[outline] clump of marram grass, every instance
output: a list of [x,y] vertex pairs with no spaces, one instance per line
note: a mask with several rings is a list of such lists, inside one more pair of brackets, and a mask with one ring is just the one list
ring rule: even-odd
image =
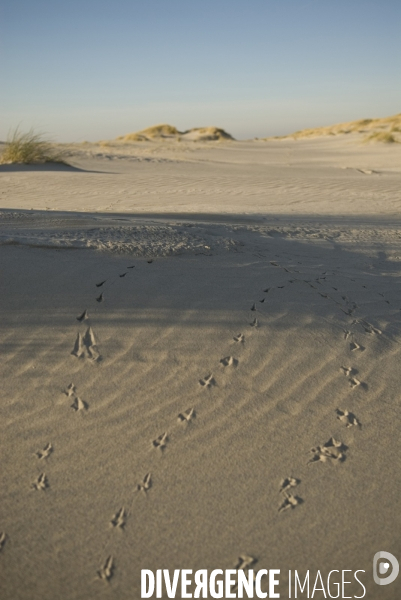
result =
[[0,158],[0,164],[10,164],[14,163],[27,164],[40,164],[52,162],[65,164],[61,153],[56,151],[52,144],[48,140],[44,139],[42,134],[36,132],[32,129],[25,133],[20,132],[18,127],[10,133],[5,144],[5,148]]
[[369,135],[364,138],[364,142],[372,142],[393,143],[397,143],[397,141],[394,136],[392,131],[382,131],[380,132],[375,132]]

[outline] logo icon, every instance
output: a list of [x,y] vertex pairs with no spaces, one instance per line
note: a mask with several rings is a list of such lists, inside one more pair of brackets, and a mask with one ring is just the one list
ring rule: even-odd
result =
[[[384,551],[379,551],[381,552],[376,553],[373,560],[373,577],[376,584],[381,585],[387,585],[393,582],[397,577],[399,573],[399,563],[395,556],[388,552]],[[388,574],[384,577],[382,576]]]

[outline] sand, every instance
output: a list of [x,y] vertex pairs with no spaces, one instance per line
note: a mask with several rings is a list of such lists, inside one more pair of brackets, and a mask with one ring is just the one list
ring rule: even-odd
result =
[[[280,568],[280,597],[287,598],[288,569],[327,573],[333,569],[363,569],[367,598],[393,600],[400,598],[400,581],[378,588],[372,578],[372,556],[382,549],[400,557],[399,466],[401,307],[399,297],[401,258],[400,216],[401,146],[362,146],[354,134],[338,138],[300,141],[200,143],[87,144],[67,147],[72,168],[63,166],[0,166],[0,265],[2,277],[1,414],[2,498],[0,516],[0,599],[8,600],[140,599],[140,569],[231,569],[248,557],[256,569]],[[363,592],[354,580],[346,589],[349,597]]]

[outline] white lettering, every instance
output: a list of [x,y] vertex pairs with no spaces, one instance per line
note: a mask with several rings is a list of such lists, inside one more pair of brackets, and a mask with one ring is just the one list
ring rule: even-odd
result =
[[267,597],[267,593],[261,591],[261,586],[260,588],[261,580],[261,579],[263,575],[267,575],[268,571],[266,569],[262,569],[257,572],[255,579],[255,586],[256,596],[259,598],[265,598]]
[[[154,594],[155,580],[154,575],[152,571],[145,569],[141,569],[141,598],[149,598]],[[147,583],[149,579],[149,586],[147,589]]]
[[223,582],[218,580],[217,585],[217,591],[216,588],[216,579],[217,575],[222,575],[223,571],[219,569],[212,571],[210,577],[209,585],[210,591],[211,596],[214,598],[223,598]]
[[160,569],[159,568],[156,572],[156,598],[162,598],[162,570]]
[[344,589],[344,585],[347,584],[351,583],[352,582],[345,581],[344,578],[344,573],[347,572],[351,572],[351,570],[342,570],[342,598],[353,598],[343,595],[345,594]]
[[334,572],[340,573],[339,572],[338,570],[331,570],[329,574],[327,580],[327,591],[329,595],[330,598],[339,598],[340,592],[340,584],[337,582],[332,585],[337,586],[337,592],[338,592],[336,596],[331,595],[330,580],[331,574]]
[[[326,598],[326,594],[322,578],[319,570],[318,569],[314,585],[311,598],[314,598],[315,591],[323,591],[324,595],[325,599]],[[321,588],[317,588],[318,579],[319,579],[322,586]]]
[[173,582],[171,583],[170,577],[169,570],[166,569],[162,572],[164,573],[164,577],[167,594],[168,598],[175,598],[180,572],[178,569],[174,570]]
[[248,598],[253,598],[254,594],[253,593],[254,589],[253,585],[254,575],[253,569],[248,569],[248,580],[246,574],[244,570],[238,570],[238,598],[243,598],[244,587]]
[[200,598],[200,591],[202,591],[202,598],[207,598],[208,588],[207,584],[208,582],[207,578],[208,574],[207,570],[205,569],[196,571],[194,579],[197,586],[194,593],[194,598]]
[[187,569],[183,569],[182,571],[181,569],[181,594],[182,598],[186,599],[188,598],[192,598],[192,593],[187,592],[187,587],[191,584],[191,580],[188,579],[187,576],[192,574],[192,570]]
[[269,572],[269,598],[280,598],[280,594],[279,593],[274,591],[274,588],[279,584],[279,580],[274,577],[276,574],[280,574],[280,570],[278,569],[270,569]]
[[354,575],[355,578],[358,582],[363,588],[364,591],[362,596],[354,596],[354,598],[361,598],[365,597],[366,592],[366,588],[365,587],[362,583],[358,578],[356,574],[360,572],[366,572],[363,570],[359,570],[355,572]]
[[306,586],[307,584],[307,596],[309,599],[309,570],[308,570],[304,581],[304,585],[302,586],[300,581],[298,577],[298,573],[296,569],[294,572],[295,593],[295,598],[297,598],[297,581],[300,588],[301,593],[303,593]]
[[231,576],[236,574],[236,570],[234,569],[230,569],[225,571],[225,598],[230,598],[228,599],[236,598],[236,594],[231,592],[231,586],[235,585],[235,580],[230,578],[232,577]]

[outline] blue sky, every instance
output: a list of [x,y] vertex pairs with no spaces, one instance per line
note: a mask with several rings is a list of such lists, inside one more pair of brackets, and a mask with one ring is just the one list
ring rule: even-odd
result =
[[0,104],[1,110],[0,139],[5,139],[9,130],[19,125],[24,130],[34,127],[61,141],[74,141],[108,139],[158,123],[170,123],[182,130],[198,126],[215,125],[224,128],[239,139],[289,133],[297,129],[374,116],[387,116],[401,111],[401,2],[397,0],[107,0],[11,0],[0,9]]

